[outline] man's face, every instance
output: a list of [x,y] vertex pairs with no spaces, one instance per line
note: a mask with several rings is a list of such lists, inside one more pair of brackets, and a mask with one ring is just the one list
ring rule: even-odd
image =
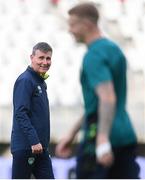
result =
[[85,34],[85,24],[83,19],[81,19],[75,15],[70,15],[68,23],[69,23],[69,30],[74,36],[77,42],[84,42]]
[[33,54],[30,56],[31,60],[31,65],[34,70],[35,71],[40,74],[43,73],[41,74],[45,74],[49,69],[51,65],[51,61],[52,53],[53,52],[49,51],[46,53],[43,52],[39,50],[36,50],[34,56]]

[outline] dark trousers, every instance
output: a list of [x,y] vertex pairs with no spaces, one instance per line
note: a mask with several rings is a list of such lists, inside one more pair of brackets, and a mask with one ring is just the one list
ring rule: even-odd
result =
[[139,176],[139,166],[136,162],[135,160],[136,158],[136,154],[135,149],[136,151],[136,145],[132,145],[128,146],[119,148],[115,148],[113,149],[115,158],[114,162],[112,166],[108,168],[106,168],[96,162],[96,157],[92,155],[93,156],[86,155],[82,155],[81,152],[79,154],[77,160],[77,166],[76,171],[78,180],[79,179],[139,179],[138,174]]
[[20,150],[22,151],[17,151],[13,153],[13,157],[12,172],[12,179],[30,179],[32,175],[37,179],[54,179],[54,177],[53,173],[51,160],[49,155],[48,151],[45,151],[41,154],[32,154],[31,150]]

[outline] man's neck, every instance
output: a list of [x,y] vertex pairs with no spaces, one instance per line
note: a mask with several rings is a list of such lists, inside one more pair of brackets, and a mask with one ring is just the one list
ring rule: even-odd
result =
[[86,36],[85,42],[87,45],[96,40],[101,38],[102,36],[102,34],[99,29],[95,29],[95,30],[90,31]]

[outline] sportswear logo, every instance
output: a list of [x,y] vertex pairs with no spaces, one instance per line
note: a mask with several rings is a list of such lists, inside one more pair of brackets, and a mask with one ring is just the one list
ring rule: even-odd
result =
[[40,94],[41,92],[42,94],[42,90],[40,85],[38,85],[37,88]]

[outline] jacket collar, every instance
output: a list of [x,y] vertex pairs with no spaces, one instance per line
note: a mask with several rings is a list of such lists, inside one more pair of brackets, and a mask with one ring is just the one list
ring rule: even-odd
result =
[[44,78],[39,75],[36,71],[34,71],[32,67],[28,66],[27,69],[33,76],[42,82],[44,82]]

